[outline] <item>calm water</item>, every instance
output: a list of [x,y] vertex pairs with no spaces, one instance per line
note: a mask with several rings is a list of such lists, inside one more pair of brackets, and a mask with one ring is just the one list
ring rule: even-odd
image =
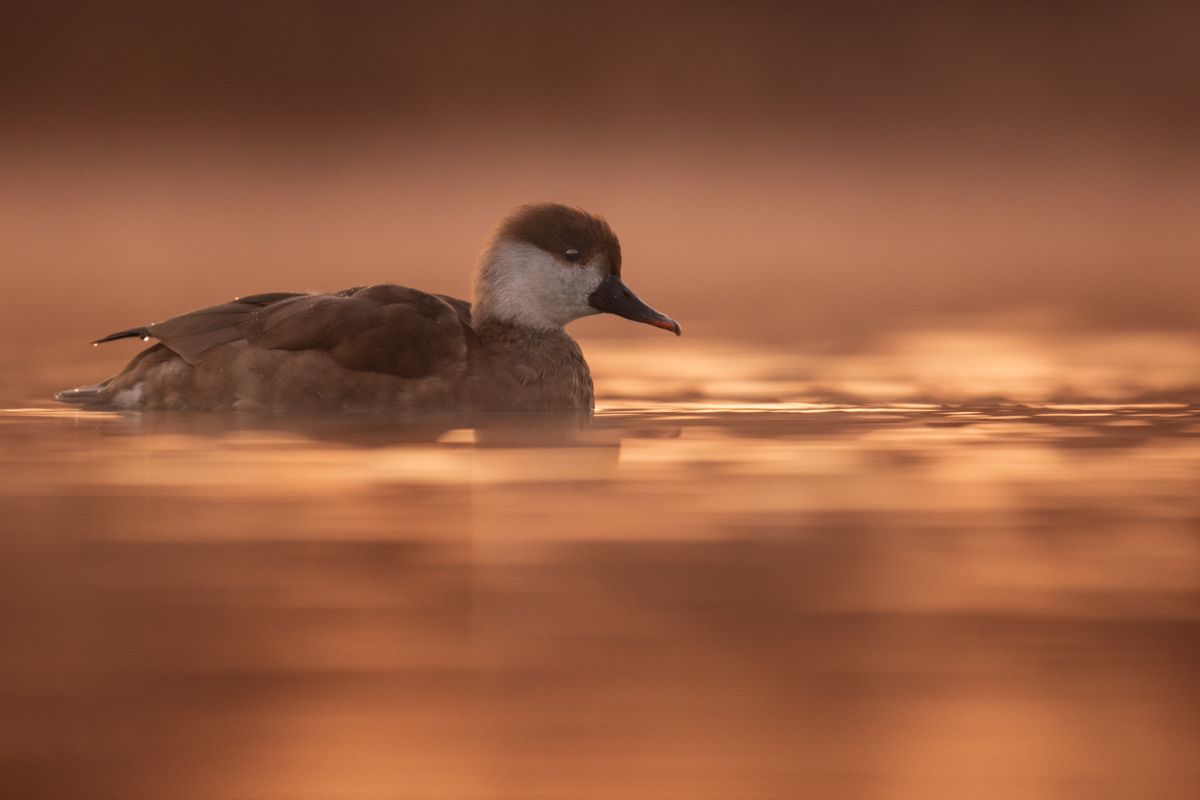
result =
[[1091,360],[1009,348],[906,348],[820,361],[701,345],[674,351],[640,349],[640,342],[591,348],[604,407],[585,431],[555,420],[404,422],[74,413],[38,400],[49,390],[102,376],[90,353],[28,372],[5,390],[0,444],[0,795],[17,798],[292,799],[313,798],[1196,798],[1200,784],[1200,408],[1182,391],[1196,362],[1192,342],[1149,364],[1134,345]]

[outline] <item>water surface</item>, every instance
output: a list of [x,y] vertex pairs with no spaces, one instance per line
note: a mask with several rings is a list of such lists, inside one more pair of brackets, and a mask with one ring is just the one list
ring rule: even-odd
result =
[[[810,364],[789,355],[729,357],[715,374],[696,353],[656,362],[627,345],[593,349],[603,407],[586,429],[558,420],[399,420],[75,413],[38,400],[0,411],[0,783],[4,796],[28,798],[835,798],[1195,798],[1200,788],[1200,408],[1182,396],[1157,399],[1108,372],[1070,399],[1029,383],[1029,361],[988,360],[984,373],[1042,398],[968,397],[948,382],[970,372],[946,368],[943,383],[914,381],[896,352]],[[34,398],[68,371],[90,380],[86,360],[30,374],[8,396]]]

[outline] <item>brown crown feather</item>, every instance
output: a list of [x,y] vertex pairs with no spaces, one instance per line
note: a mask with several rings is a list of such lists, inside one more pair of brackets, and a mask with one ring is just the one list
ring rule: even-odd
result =
[[620,275],[621,251],[618,238],[605,220],[582,210],[555,203],[522,206],[501,224],[497,233],[498,238],[528,243],[562,258],[568,249],[578,249],[581,254],[578,264],[593,263],[593,256],[603,254],[609,270],[613,275]]

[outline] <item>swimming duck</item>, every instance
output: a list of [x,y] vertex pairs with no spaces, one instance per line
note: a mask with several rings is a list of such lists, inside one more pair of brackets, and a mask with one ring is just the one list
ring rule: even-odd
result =
[[594,407],[593,382],[579,346],[564,330],[565,324],[587,315],[609,313],[681,334],[679,324],[643,303],[621,280],[621,249],[616,235],[602,218],[558,203],[523,206],[500,224],[482,256],[473,281],[473,302],[390,284],[350,288],[330,295],[282,292],[251,295],[103,337],[95,345],[126,338],[157,339],[117,375],[101,383],[60,392],[55,399],[89,409],[254,411],[267,412],[391,411],[589,411]]

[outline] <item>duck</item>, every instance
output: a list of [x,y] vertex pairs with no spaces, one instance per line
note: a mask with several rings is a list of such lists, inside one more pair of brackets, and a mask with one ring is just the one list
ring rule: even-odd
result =
[[646,304],[623,283],[621,244],[604,218],[557,202],[521,206],[498,225],[477,264],[470,301],[393,284],[359,286],[332,293],[271,292],[244,296],[157,322],[112,333],[93,342],[94,346],[125,339],[156,340],[109,380],[60,392],[54,399],[87,410],[285,412],[312,413],[345,412],[593,412],[595,403],[592,375],[578,343],[564,329],[575,319],[605,313],[681,334],[680,324]]

